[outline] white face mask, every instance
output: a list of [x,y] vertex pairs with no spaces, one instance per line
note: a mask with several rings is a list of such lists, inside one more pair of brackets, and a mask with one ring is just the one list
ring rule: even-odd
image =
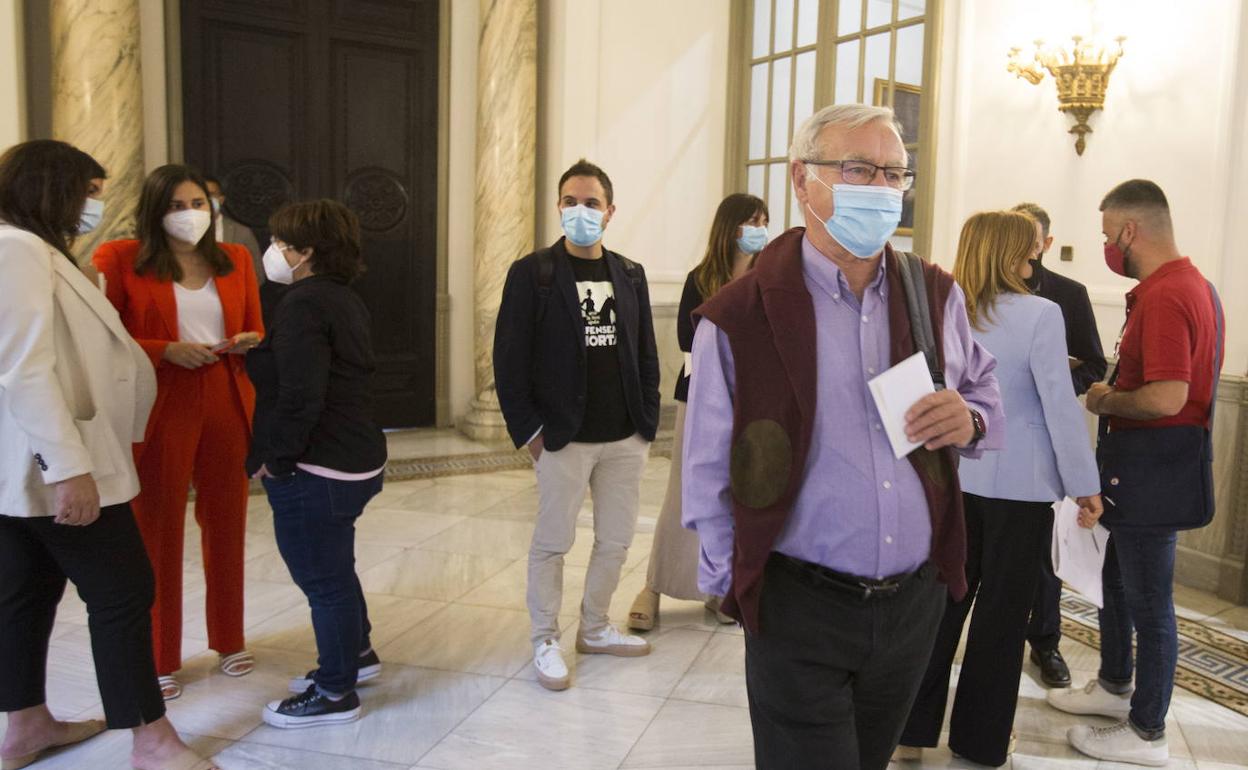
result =
[[277,284],[288,285],[294,281],[294,271],[305,262],[306,258],[300,260],[294,267],[288,263],[282,249],[275,243],[271,243],[262,258],[267,280]]
[[162,221],[163,228],[168,235],[186,243],[197,244],[212,225],[212,215],[209,210],[195,209],[187,209],[169,213],[165,215]]

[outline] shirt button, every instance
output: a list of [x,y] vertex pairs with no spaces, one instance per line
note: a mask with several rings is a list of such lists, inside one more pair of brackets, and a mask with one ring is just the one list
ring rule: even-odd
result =
[[861,319],[863,323],[867,323],[870,319],[865,315],[861,317]]
[[875,367],[868,367],[868,373],[870,374],[874,374],[877,372],[876,371]]
[[878,431],[882,429],[882,425],[879,423],[875,423],[873,427],[874,429]]
[[882,486],[886,489],[891,489],[892,485],[891,486],[891,481],[884,481]]
[[890,536],[886,536],[885,539],[886,544],[892,544],[893,540],[894,539]]
[[838,293],[833,295],[833,299],[835,300],[839,300],[840,298],[840,294]]

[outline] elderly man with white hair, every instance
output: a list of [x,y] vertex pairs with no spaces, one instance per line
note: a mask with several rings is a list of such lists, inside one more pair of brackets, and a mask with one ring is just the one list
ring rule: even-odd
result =
[[[809,227],[786,231],[760,254],[754,270],[729,285],[697,311],[684,455],[683,518],[701,539],[700,591],[725,596],[724,611],[741,620],[746,632],[746,675],[758,768],[886,768],[926,667],[947,598],[965,595],[965,529],[956,458],[1000,447],[1004,425],[993,358],[973,340],[961,291],[946,271],[894,251],[887,242],[899,222],[903,194],[915,180],[891,109],[841,104],[820,110],[797,131],[789,157],[793,189]],[[923,447],[897,460],[869,391],[868,381],[915,353],[922,329],[912,329],[902,270],[916,271],[927,292],[935,375],[947,386],[917,401],[906,414],[906,433]]]

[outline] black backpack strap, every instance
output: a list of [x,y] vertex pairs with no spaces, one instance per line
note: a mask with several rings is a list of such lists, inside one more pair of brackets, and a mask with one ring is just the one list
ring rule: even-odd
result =
[[934,384],[937,390],[942,390],[945,386],[944,374],[937,351],[924,272],[924,266],[921,258],[911,252],[894,252],[898,260],[898,266],[905,292],[905,296],[912,334],[917,350],[924,354]]

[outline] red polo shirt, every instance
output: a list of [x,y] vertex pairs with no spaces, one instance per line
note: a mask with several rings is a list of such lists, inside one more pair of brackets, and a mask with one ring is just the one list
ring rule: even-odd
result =
[[[1187,257],[1164,264],[1126,295],[1127,321],[1119,349],[1119,373],[1115,386],[1117,390],[1132,391],[1154,381],[1183,381],[1189,384],[1188,401],[1176,416],[1147,421],[1139,421],[1118,417],[1111,417],[1111,430],[1182,425],[1207,426],[1215,372],[1215,311],[1208,282]],[[1220,372],[1222,360],[1218,360],[1216,370]]]

